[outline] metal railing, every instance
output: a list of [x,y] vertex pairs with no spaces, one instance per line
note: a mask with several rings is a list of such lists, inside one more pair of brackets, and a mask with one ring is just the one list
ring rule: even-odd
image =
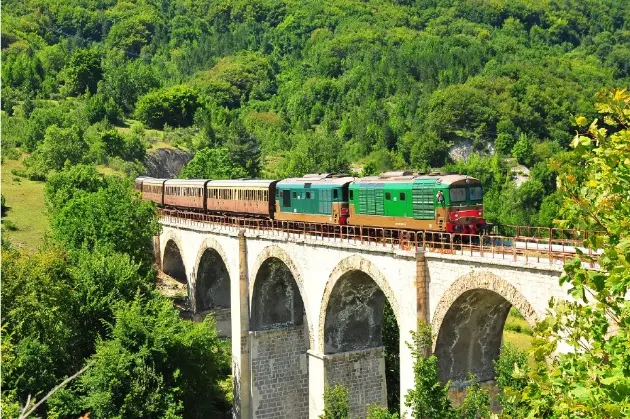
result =
[[308,237],[317,241],[343,243],[354,245],[367,245],[384,248],[399,249],[403,251],[415,251],[422,250],[444,254],[498,258],[506,260],[556,264],[563,264],[580,253],[586,264],[591,267],[595,267],[599,253],[584,247],[584,241],[589,233],[576,230],[513,226],[501,226],[505,232],[514,234],[498,234],[500,228],[492,229],[489,234],[469,234],[382,228],[362,226],[336,225],[238,217],[168,209],[159,209],[159,214],[163,220],[169,223],[192,226],[199,224],[211,224],[220,228],[248,229],[266,233],[276,237],[291,238]]

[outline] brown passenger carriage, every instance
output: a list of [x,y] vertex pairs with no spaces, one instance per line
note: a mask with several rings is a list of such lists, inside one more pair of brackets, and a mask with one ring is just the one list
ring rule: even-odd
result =
[[204,210],[205,186],[211,180],[205,179],[170,179],[165,181],[164,186],[164,205],[169,206],[185,208],[189,208],[197,210]]
[[140,187],[142,199],[151,201],[161,206],[164,205],[163,198],[164,184],[166,181],[166,179],[151,178],[144,178],[139,183],[136,179],[136,188]]
[[275,190],[277,180],[269,180],[254,179],[250,180],[219,180],[209,181],[206,185],[206,210],[209,212],[244,214],[269,218],[273,218]]

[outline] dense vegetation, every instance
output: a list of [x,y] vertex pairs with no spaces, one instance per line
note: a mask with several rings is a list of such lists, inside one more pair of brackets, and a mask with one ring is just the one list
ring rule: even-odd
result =
[[[205,150],[186,175],[209,174],[225,177],[246,173],[251,176],[284,177],[316,171],[378,172],[389,169],[443,167],[483,178],[487,193],[486,217],[493,223],[551,225],[560,205],[555,179],[559,168],[572,159],[564,154],[574,131],[571,115],[593,116],[594,93],[604,87],[625,86],[630,82],[630,5],[614,0],[516,1],[461,1],[431,0],[403,1],[243,1],[88,1],[10,0],[2,3],[3,155],[15,155],[15,147],[31,153],[21,174],[40,179],[68,163],[87,162],[106,164],[131,175],[140,174],[147,141],[158,138],[193,151]],[[518,188],[510,180],[514,159],[532,169],[530,180]],[[495,155],[454,162],[457,153]],[[217,147],[229,150],[228,158],[206,150]],[[157,137],[143,128],[165,130]]]
[[[606,87],[630,86],[630,3],[616,0],[517,0],[317,1],[223,0],[219,1],[9,0],[2,3],[2,159],[23,158],[24,169],[14,170],[14,175],[45,182],[51,230],[47,246],[32,255],[16,249],[2,236],[2,412],[13,417],[31,394],[37,401],[64,378],[89,365],[87,372],[48,400],[37,413],[51,417],[75,417],[88,410],[92,417],[217,417],[230,406],[220,383],[229,370],[229,359],[210,322],[192,323],[179,320],[170,302],[154,293],[150,238],[157,230],[154,211],[132,194],[129,181],[99,175],[91,164],[106,165],[131,177],[142,173],[147,149],[159,141],[197,153],[181,175],[223,178],[249,176],[284,177],[319,171],[351,171],[367,175],[386,170],[442,168],[479,177],[485,186],[485,216],[491,223],[552,225],[553,219],[564,218],[568,225],[605,231],[592,237],[589,247],[605,249],[600,271],[586,271],[578,261],[567,265],[565,278],[579,303],[558,303],[554,314],[536,329],[535,365],[527,368],[522,356],[508,351],[498,367],[504,412],[510,415],[612,417],[630,416],[628,330],[629,243],[628,94],[618,91],[598,98],[605,103],[595,108],[595,93]],[[435,378],[435,359],[418,357],[416,390],[407,403],[442,417],[456,414]],[[485,395],[474,386],[458,415],[487,416]],[[531,169],[529,179],[518,186],[511,178],[516,163]],[[552,357],[561,337],[576,351]],[[388,376],[395,376],[395,360],[389,360]],[[330,397],[332,401],[344,399],[343,388]],[[597,111],[606,117],[589,126]],[[386,418],[389,413],[373,408],[373,414]],[[342,403],[331,414],[343,417]],[[572,142],[574,130],[586,131]]]
[[26,253],[13,248],[3,235],[2,268],[2,416],[17,417],[30,396],[31,406],[65,378],[85,367],[89,367],[78,379],[52,395],[36,413],[49,417],[77,417],[88,410],[93,418],[218,417],[229,411],[230,403],[221,384],[230,372],[229,352],[218,338],[211,319],[197,324],[180,319],[171,301],[158,295],[154,288],[152,237],[159,231],[154,207],[133,193],[131,183],[116,176],[103,177],[91,166],[79,165],[50,176],[46,186],[46,200],[51,212],[51,240],[47,247],[35,253]]

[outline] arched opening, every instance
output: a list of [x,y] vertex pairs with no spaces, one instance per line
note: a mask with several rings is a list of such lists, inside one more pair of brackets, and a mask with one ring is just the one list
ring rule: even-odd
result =
[[163,260],[163,272],[181,283],[186,284],[187,282],[187,277],[183,261],[180,250],[174,240],[169,240],[166,245]]
[[308,417],[309,413],[308,387],[309,383],[306,353],[309,346],[309,333],[303,301],[295,277],[285,263],[272,256],[263,262],[256,274],[253,290],[250,325],[252,384],[254,397],[252,401],[255,417],[283,417],[287,418]]
[[229,309],[231,305],[230,282],[229,274],[225,263],[219,253],[212,248],[208,248],[204,252],[200,260],[197,276],[195,294],[195,312],[202,312],[214,309]]
[[231,337],[231,286],[229,273],[226,265],[222,257],[217,250],[210,248],[206,248],[199,260],[194,292],[194,305],[193,310],[195,314],[193,318],[199,320],[204,318],[207,314],[211,313],[215,318],[217,331],[220,337]]
[[445,382],[451,380],[453,386],[458,387],[465,386],[469,373],[473,373],[478,381],[489,381],[495,378],[493,361],[499,357],[502,340],[504,325],[512,304],[498,293],[485,289],[472,289],[463,293],[455,300],[446,313],[443,319],[439,330],[435,348],[438,359],[440,381]]
[[[324,351],[327,356],[327,384],[340,383],[350,388],[350,416],[365,417],[366,407],[369,403],[387,404],[391,412],[398,412],[400,402],[399,337],[398,323],[391,307],[383,291],[370,275],[360,270],[352,270],[343,274],[336,282],[331,292],[326,309],[324,329]],[[386,400],[382,399],[383,394],[387,395]]]
[[279,259],[273,257],[266,260],[261,266],[256,276],[252,305],[252,317],[250,327],[254,330],[263,330],[291,326],[300,326],[304,324],[305,309],[303,301],[293,275],[287,266]]

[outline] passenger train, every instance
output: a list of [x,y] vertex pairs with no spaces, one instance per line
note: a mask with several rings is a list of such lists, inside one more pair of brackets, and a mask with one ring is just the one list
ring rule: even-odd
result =
[[413,230],[422,230],[478,234],[486,225],[483,215],[483,191],[479,180],[468,176],[453,174],[436,174],[424,175],[406,171],[402,172],[389,172],[376,176],[357,178],[343,174],[310,174],[303,177],[279,180],[246,179],[232,180],[184,179],[159,179],[148,177],[140,177],[135,180],[135,186],[141,193],[143,199],[153,201],[160,207],[216,214],[222,214],[301,222]]

